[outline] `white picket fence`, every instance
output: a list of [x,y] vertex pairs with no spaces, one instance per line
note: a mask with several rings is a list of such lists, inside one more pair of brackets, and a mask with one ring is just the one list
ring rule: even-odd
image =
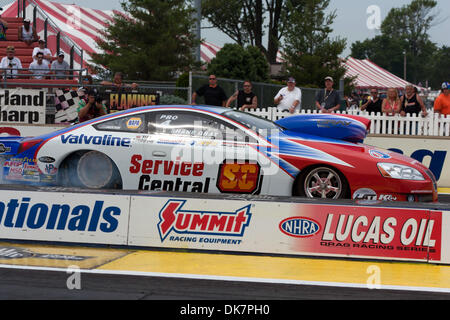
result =
[[[347,110],[349,111],[337,112],[335,114],[340,114],[359,115],[371,119],[372,121],[369,133],[372,134],[383,134],[390,135],[394,134],[405,135],[431,136],[450,137],[450,116],[443,116],[439,117],[439,114],[431,112],[425,117],[407,114],[405,117],[399,115],[389,116],[378,113],[376,114],[358,110]],[[253,114],[274,121],[293,115],[289,113],[280,111],[274,107],[264,109],[253,109],[247,111]],[[315,110],[307,109],[293,114],[313,114],[320,113],[319,110]]]

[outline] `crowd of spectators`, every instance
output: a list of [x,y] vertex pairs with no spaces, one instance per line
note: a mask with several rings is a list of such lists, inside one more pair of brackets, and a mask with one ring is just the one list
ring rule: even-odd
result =
[[[45,79],[57,79],[64,80],[69,78],[70,65],[64,59],[64,52],[60,51],[54,56],[49,48],[46,47],[46,42],[37,35],[36,31],[32,26],[29,19],[25,19],[22,26],[18,27],[18,40],[24,43],[28,46],[32,46],[36,41],[39,45],[34,47],[31,55],[33,62],[25,69],[21,60],[16,55],[16,50],[14,46],[10,45],[6,47],[6,56],[1,58],[0,68],[0,72],[9,79],[18,78]],[[4,19],[0,18],[0,41],[7,41],[6,36],[6,31],[8,28],[8,24]]]

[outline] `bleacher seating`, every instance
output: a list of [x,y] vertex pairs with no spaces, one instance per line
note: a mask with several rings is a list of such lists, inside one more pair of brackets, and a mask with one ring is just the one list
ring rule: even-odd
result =
[[[38,43],[36,42],[29,46],[25,43],[18,40],[18,30],[23,24],[23,18],[2,17],[8,24],[8,28],[6,34],[6,41],[0,41],[0,59],[6,56],[6,48],[9,46],[14,46],[15,50],[15,56],[21,60],[22,66],[24,69],[28,69],[33,60],[32,55],[33,49],[38,46]],[[29,83],[31,88],[36,88],[38,84],[44,82],[53,86],[61,85],[68,86],[76,85],[78,83],[78,79],[76,78],[68,80],[54,79],[36,80],[38,79],[30,79],[31,72],[23,70],[18,73],[23,75],[15,79],[7,79],[6,81],[9,87],[15,87],[19,82],[20,84]],[[25,85],[17,85],[21,87],[28,87]],[[53,55],[56,53],[52,51]]]

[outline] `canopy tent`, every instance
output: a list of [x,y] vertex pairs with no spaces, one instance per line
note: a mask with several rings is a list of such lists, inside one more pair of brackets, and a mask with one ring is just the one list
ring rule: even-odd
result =
[[412,84],[380,67],[374,63],[367,59],[361,60],[350,57],[346,59],[344,64],[347,70],[345,77],[355,77],[356,88],[361,89],[377,88],[381,90],[385,90],[391,88],[403,89],[407,85]]

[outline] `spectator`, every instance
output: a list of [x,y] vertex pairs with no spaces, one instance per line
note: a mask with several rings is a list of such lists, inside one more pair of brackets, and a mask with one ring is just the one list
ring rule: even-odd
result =
[[42,79],[46,78],[46,75],[50,73],[49,65],[45,63],[44,62],[44,56],[42,52],[38,52],[36,56],[37,60],[37,61],[31,63],[29,67],[29,71],[33,74],[32,78],[35,79]]
[[34,28],[30,25],[30,20],[26,18],[23,22],[23,26],[19,27],[18,32],[18,40],[24,42],[29,46],[33,43],[39,40],[39,38]]
[[61,51],[58,55],[57,60],[53,61],[51,65],[51,69],[54,74],[56,79],[67,79],[67,77],[69,73],[70,66],[69,65],[65,60],[64,62],[64,53]]
[[14,56],[15,54],[15,48],[12,46],[8,46],[6,50],[6,52],[7,56],[2,58],[1,62],[0,63],[0,68],[3,70],[7,70],[6,73],[8,78],[17,78],[18,70],[18,69],[22,69],[22,65],[20,59]]
[[387,96],[383,101],[382,106],[382,110],[384,114],[389,116],[393,116],[400,113],[401,109],[401,100],[398,95],[398,92],[396,88],[389,88],[387,92]]
[[402,106],[401,113],[402,116],[406,116],[406,114],[414,114],[419,115],[420,111],[422,111],[422,117],[426,117],[428,113],[427,114],[426,108],[423,101],[417,93],[415,93],[414,86],[412,85],[407,85],[405,88],[405,93],[403,97],[401,99]]
[[227,97],[224,90],[217,83],[217,77],[211,73],[209,76],[209,83],[204,85],[198,89],[192,94],[191,103],[192,105],[196,105],[197,96],[204,96],[205,104],[215,106],[225,106],[227,101]]
[[361,111],[366,111],[370,114],[371,113],[382,113],[382,100],[379,96],[379,91],[375,88],[370,90],[371,96],[366,103],[361,106]]
[[441,89],[442,87],[441,93],[437,98],[434,103],[434,109],[438,114],[439,112],[439,116],[444,115],[450,115],[450,83],[446,82],[443,82]]
[[302,95],[302,93],[300,89],[296,87],[296,80],[292,77],[290,77],[287,82],[287,86],[281,89],[277,94],[274,99],[274,103],[276,104],[279,111],[289,111],[292,115],[298,107],[300,110]]
[[358,110],[359,108],[360,98],[357,92],[352,92],[350,96],[350,97],[345,96],[344,99],[346,101],[347,109],[354,110]]
[[82,122],[93,119],[97,117],[102,116],[107,114],[105,105],[102,104],[101,98],[96,95],[94,91],[89,91],[87,95],[87,100],[81,99],[79,102],[77,110],[78,114],[78,118],[79,122]]
[[121,72],[116,72],[114,75],[113,80],[112,82],[108,81],[102,81],[100,84],[104,86],[112,86],[116,91],[120,91],[123,89],[130,89],[134,90],[138,88],[138,84],[137,83],[127,84],[123,82],[123,73]]
[[5,20],[0,17],[0,41],[6,41],[6,31],[8,28],[8,24]]
[[257,107],[257,97],[252,91],[252,85],[250,81],[244,81],[243,86],[243,90],[239,90],[234,93],[228,100],[226,104],[226,107],[230,107],[230,104],[237,99],[237,103],[238,107],[239,110],[243,111],[246,109],[256,109]]
[[55,60],[56,58],[52,56],[51,50],[45,47],[45,41],[41,39],[41,40],[38,41],[39,46],[34,48],[33,51],[32,55],[34,62],[37,62],[37,55],[38,53],[42,53],[43,55],[43,63],[47,65],[48,66],[49,65],[51,61]]
[[335,111],[340,109],[340,97],[339,92],[333,89],[334,79],[329,76],[325,78],[325,89],[318,92],[316,96],[316,107],[324,113],[331,113]]

